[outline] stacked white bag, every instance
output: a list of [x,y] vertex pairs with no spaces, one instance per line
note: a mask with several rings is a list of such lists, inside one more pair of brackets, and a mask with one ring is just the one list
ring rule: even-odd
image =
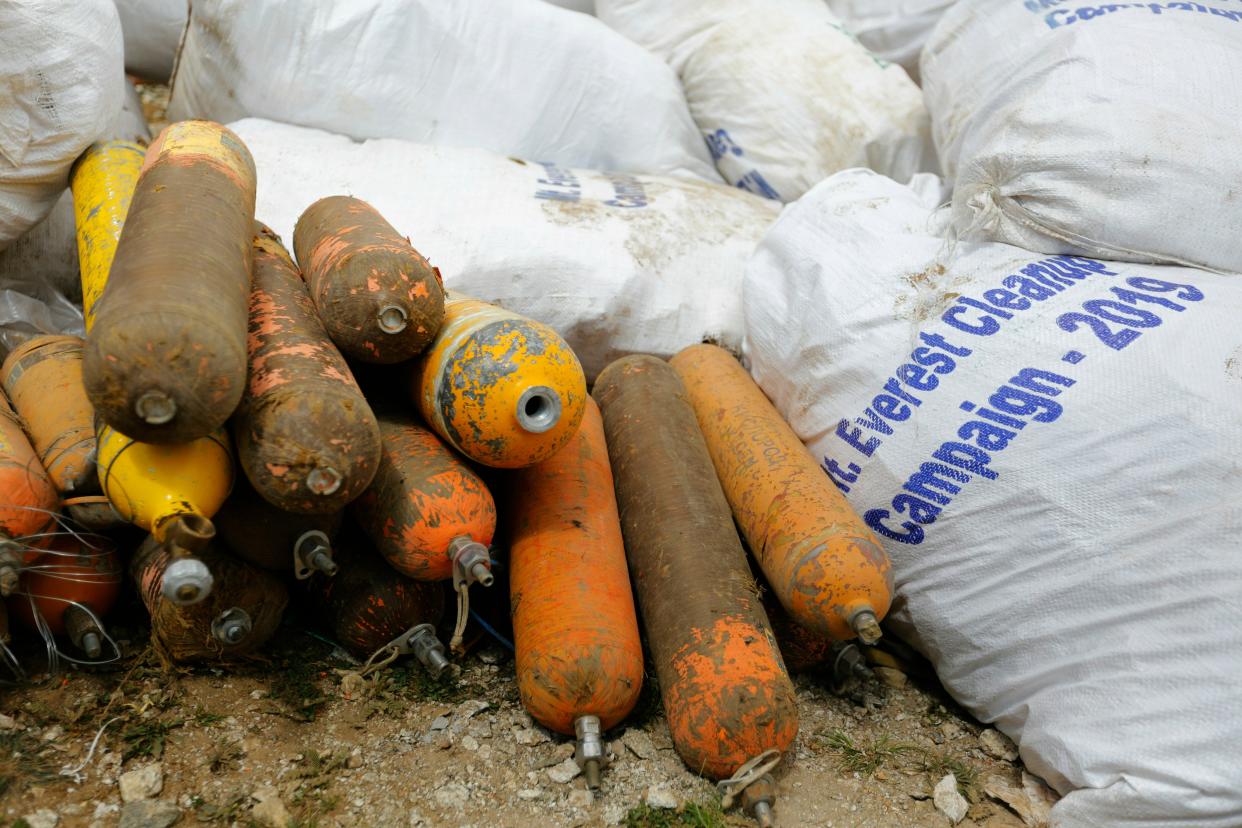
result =
[[935,168],[929,120],[920,91],[900,67],[875,60],[820,0],[597,0],[597,15],[609,25],[666,59],[681,78],[692,115],[712,148],[718,170],[729,183],[770,198],[790,202],[831,173],[850,167],[870,167],[904,182],[916,172]]
[[123,35],[126,70],[139,77],[164,84],[171,77],[179,44],[187,21],[189,0],[114,0],[119,14]]
[[120,27],[112,0],[8,0],[0,5],[0,90],[5,109],[0,122],[0,251],[45,217],[66,186],[70,167],[79,154],[105,130],[120,106],[124,81]]
[[349,194],[369,202],[441,271],[447,287],[502,305],[551,325],[569,341],[591,378],[611,360],[633,351],[669,356],[686,346],[708,339],[738,350],[742,333],[741,283],[746,259],[779,211],[776,204],[726,186],[677,179],[588,171],[495,155],[481,150],[420,145],[396,140],[354,141],[344,136],[248,118],[230,125],[251,151],[259,172],[256,217],[273,228],[289,244],[298,215],[310,204],[326,195]]
[[252,116],[323,129],[358,138],[398,138],[432,144],[471,147],[570,166],[687,176],[719,181],[706,148],[695,128],[676,78],[660,61],[593,18],[534,0],[472,0],[463,4],[430,0],[361,0],[343,4],[330,0],[196,0],[176,69],[169,108],[169,119],[204,118],[225,122]]
[[826,181],[782,214],[749,262],[745,284],[748,354],[754,376],[861,515],[882,536],[894,566],[898,623],[932,659],[947,689],[980,720],[994,723],[1018,743],[1025,764],[1065,795],[1053,811],[1053,825],[1235,828],[1242,823],[1242,472],[1242,389],[1242,279],[1195,270],[1036,254],[995,242],[946,250],[936,184],[926,176],[913,190],[866,171],[846,171]]
[[955,230],[964,237],[991,239],[1045,252],[1074,252],[1125,260],[1187,264],[1233,272],[1242,271],[1242,239],[1236,218],[1242,211],[1242,158],[1234,151],[1242,115],[1242,5],[1236,0],[1209,0],[1203,3],[1155,2],[1073,6],[1047,0],[975,0],[957,3],[943,18],[927,44],[922,61],[923,83],[945,172],[956,181],[953,201]]
[[923,46],[939,19],[955,0],[827,0],[828,5],[865,47],[878,58],[901,65],[915,82],[919,80],[919,61]]

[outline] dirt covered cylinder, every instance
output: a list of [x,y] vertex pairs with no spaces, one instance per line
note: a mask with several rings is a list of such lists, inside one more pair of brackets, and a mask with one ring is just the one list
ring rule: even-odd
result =
[[599,376],[592,392],[602,411],[628,560],[675,747],[688,768],[717,779],[731,776],[740,766],[767,750],[787,751],[798,731],[798,715],[795,695],[695,417],[677,373],[664,361],[648,356],[632,356],[613,362]]
[[95,436],[92,407],[86,396],[82,378],[83,340],[72,336],[38,336],[14,349],[0,368],[0,382],[22,421],[42,464],[60,493],[89,493],[98,489],[95,461]]
[[414,580],[401,575],[385,562],[356,530],[346,533],[340,544],[341,572],[335,577],[316,576],[311,582],[312,596],[330,626],[333,638],[360,658],[365,658],[421,624],[430,624],[433,628],[440,622],[445,606],[444,590],[440,584]]
[[149,536],[131,559],[130,572],[151,618],[152,637],[160,651],[172,662],[226,660],[249,654],[267,642],[276,631],[288,600],[288,593],[282,581],[275,576],[237,560],[229,555],[217,544],[208,547],[199,555],[212,574],[214,587],[208,599],[189,606],[177,606],[164,597],[163,577],[172,559],[167,548]]
[[327,514],[339,512],[368,486],[379,464],[380,438],[377,421],[344,359],[325,331],[301,277],[277,235],[258,223],[254,243],[248,346],[249,364],[247,384],[233,424],[242,469],[257,492],[276,507],[292,513]]
[[4,394],[0,391],[0,595],[7,596],[16,588],[20,568],[38,555],[37,550],[50,542],[50,534],[56,526],[55,515],[60,503],[56,489],[24,432],[18,418]]
[[272,572],[293,572],[297,579],[306,579],[316,570],[331,575],[337,572],[333,544],[341,525],[343,512],[322,515],[314,514],[295,514],[278,509],[260,496],[244,478],[238,478],[230,495],[213,519],[218,535],[227,547],[244,561]]
[[96,308],[105,288],[125,221],[146,154],[146,147],[133,142],[116,140],[93,144],[75,163],[70,176],[83,295],[83,307],[86,331],[93,327]]
[[733,514],[775,594],[795,622],[824,636],[843,641],[858,636],[869,645],[880,638],[879,622],[890,608],[892,585],[891,564],[878,539],[856,513],[738,361],[726,351],[713,345],[695,345],[680,352],[670,362],[682,379]]
[[642,686],[643,657],[601,416],[595,403],[588,399],[582,425],[573,439],[549,459],[509,475],[510,553],[510,588],[519,690],[524,706],[540,724],[566,735],[574,734],[574,723],[580,716],[597,716],[605,730],[616,725],[632,710]]
[[422,352],[434,338],[444,317],[444,294],[438,273],[370,204],[350,196],[333,196],[316,201],[302,213],[295,227],[293,242],[296,255],[325,328],[336,344],[350,357],[367,362],[390,364],[405,361]]
[[183,121],[168,126],[148,149],[105,286],[87,337],[83,375],[88,395],[101,419],[118,430],[140,441],[164,444],[184,443],[206,435],[223,424],[240,402],[246,375],[246,337],[255,197],[255,166],[249,152],[231,130],[209,121]]
[[402,574],[420,580],[446,580],[453,575],[454,546],[465,544],[491,544],[496,525],[496,508],[491,494],[479,475],[429,431],[410,419],[386,415],[379,419],[383,447],[380,466],[370,486],[352,506],[354,517],[385,559]]
[[545,460],[565,445],[577,430],[583,415],[587,387],[582,368],[570,346],[550,327],[488,303],[451,294],[439,335],[414,372],[411,394],[425,421],[445,440],[475,462],[498,468],[521,468]]

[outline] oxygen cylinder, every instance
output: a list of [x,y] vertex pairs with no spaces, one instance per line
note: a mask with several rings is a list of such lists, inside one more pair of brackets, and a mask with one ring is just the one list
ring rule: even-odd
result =
[[99,299],[104,291],[125,220],[143,164],[146,148],[136,143],[120,140],[93,144],[75,163],[70,176],[83,294],[83,306],[86,330],[91,331]]
[[233,423],[241,467],[258,493],[279,509],[290,512],[330,514],[341,510],[368,486],[379,463],[380,437],[376,419],[344,360],[323,329],[301,276],[276,235],[257,223],[254,245],[248,345],[249,371],[245,392]]
[[99,489],[95,465],[95,435],[93,425],[93,413],[82,382],[82,339],[71,336],[38,336],[14,349],[0,368],[0,383],[22,421],[42,464],[60,493],[89,493]]
[[600,733],[620,723],[634,707],[642,687],[643,657],[601,416],[595,402],[588,398],[581,427],[567,445],[548,459],[511,475],[510,590],[519,692],[525,709],[543,726],[578,739],[576,757],[591,787],[599,787],[600,770],[608,759]]
[[409,419],[382,415],[379,420],[382,442],[380,466],[370,486],[352,506],[354,517],[385,559],[400,573],[418,580],[442,580],[459,575],[468,581],[477,580],[486,586],[491,584],[489,545],[497,524],[494,500],[479,476],[429,431]]
[[323,323],[332,340],[350,357],[367,362],[390,364],[410,359],[424,350],[438,331],[444,316],[444,295],[438,272],[370,204],[349,196],[332,196],[313,203],[299,218],[294,231],[294,250]]
[[205,436],[223,424],[240,402],[246,375],[246,338],[255,196],[255,166],[247,149],[230,130],[209,121],[183,121],[168,126],[148,149],[105,286],[87,337],[83,369],[87,394],[105,423],[140,441],[178,445]]
[[733,514],[774,592],[796,624],[840,641],[856,636],[869,645],[880,639],[879,622],[890,608],[892,585],[891,565],[878,539],[855,512],[737,360],[720,347],[697,344],[680,352],[670,362],[682,379]]
[[396,572],[355,532],[346,534],[340,555],[343,570],[334,578],[318,576],[311,580],[313,598],[328,621],[333,637],[360,658],[367,658],[385,646],[392,645],[401,653],[413,653],[434,676],[438,676],[448,664],[442,643],[436,638],[435,628],[443,614],[445,601],[442,587],[438,584],[412,580]]
[[168,600],[177,604],[192,604],[205,598],[211,589],[211,573],[205,565],[194,557],[214,536],[215,530],[210,520],[224,503],[233,482],[231,445],[223,428],[208,436],[181,445],[160,445],[138,442],[100,422],[97,429],[99,479],[103,491],[120,517],[152,533],[157,542],[166,545],[172,561],[161,579]]
[[297,579],[304,580],[317,571],[330,576],[336,574],[338,568],[333,549],[333,543],[342,522],[343,512],[324,515],[303,515],[282,511],[259,496],[243,477],[238,478],[231,494],[212,520],[220,538],[231,551],[244,561],[273,572],[293,572]]
[[161,583],[172,560],[167,550],[153,537],[148,537],[132,558],[129,569],[151,618],[152,638],[174,663],[234,658],[253,652],[271,638],[279,624],[289,596],[284,584],[275,576],[232,558],[218,545],[207,546],[201,553],[202,562],[209,568],[215,586],[207,600],[188,606],[178,606],[166,599],[167,590]]
[[17,588],[20,569],[36,557],[39,549],[50,542],[59,500],[55,487],[27,438],[5,395],[0,391],[0,595],[8,596]]
[[667,363],[650,356],[630,356],[612,363],[598,376],[593,393],[602,411],[630,573],[635,585],[675,748],[690,769],[718,779],[728,777],[749,761],[771,750],[787,751],[797,733],[798,717],[795,695],[693,411],[677,374]]
[[520,468],[545,460],[567,443],[581,423],[586,395],[585,377],[577,357],[560,336],[548,326],[484,302],[451,294],[446,302],[444,323],[436,339],[415,368],[411,394],[426,423],[449,444],[477,463],[500,468]]
[[106,634],[101,619],[111,610],[120,592],[123,576],[120,561],[109,539],[98,535],[77,536],[60,536],[26,571],[23,576],[24,594],[16,597],[13,603],[17,616],[32,629],[39,630],[34,617],[39,616],[52,634],[69,636],[74,645],[92,659],[100,658]]

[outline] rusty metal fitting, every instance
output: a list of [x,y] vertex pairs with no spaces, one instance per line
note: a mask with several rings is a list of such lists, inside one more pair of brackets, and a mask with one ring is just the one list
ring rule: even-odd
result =
[[584,773],[588,788],[599,789],[601,782],[601,772],[609,763],[610,758],[602,737],[602,727],[600,719],[593,715],[585,715],[577,718],[574,723],[576,745],[574,758],[577,765]]
[[335,469],[331,467],[320,468],[316,467],[307,474],[306,481],[307,487],[311,493],[321,496],[328,496],[334,494],[340,487],[343,481],[343,476]]
[[177,408],[176,402],[163,391],[158,389],[152,389],[142,394],[134,403],[134,412],[141,420],[150,425],[163,425],[171,421],[176,416]]
[[449,662],[445,656],[444,644],[436,637],[434,625],[427,623],[415,626],[405,637],[406,647],[428,671],[433,678],[438,678],[448,666]]
[[741,793],[741,804],[744,811],[752,816],[761,828],[771,828],[774,824],[773,806],[776,798],[775,783],[770,775],[766,774],[748,785]]
[[65,609],[64,622],[67,635],[76,647],[81,650],[91,659],[98,659],[102,652],[102,632],[92,614],[79,604],[72,604]]
[[307,579],[318,570],[328,576],[333,576],[340,570],[333,558],[330,538],[321,530],[309,530],[301,535],[294,544],[293,555],[295,577],[299,580]]
[[223,611],[213,619],[211,630],[213,637],[222,644],[226,646],[237,646],[252,632],[253,624],[249,614],[239,607],[232,607]]
[[455,588],[462,584],[470,585],[477,582],[485,587],[491,586],[494,579],[490,570],[491,562],[489,551],[486,546],[473,540],[467,536],[459,536],[451,541],[448,548],[448,553],[453,563],[453,580]]
[[405,309],[397,305],[389,304],[380,309],[377,315],[378,328],[385,333],[390,334],[400,333],[408,326],[408,315]]
[[863,607],[852,614],[848,621],[851,628],[856,634],[861,642],[869,646],[873,645],[881,639],[882,633],[877,616],[870,607]]

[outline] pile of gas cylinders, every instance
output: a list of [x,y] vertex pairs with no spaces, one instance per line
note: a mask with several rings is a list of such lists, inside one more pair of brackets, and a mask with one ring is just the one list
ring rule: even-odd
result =
[[[236,659],[271,638],[297,582],[331,636],[361,658],[408,652],[437,674],[461,645],[473,584],[485,602],[503,551],[521,701],[540,724],[578,739],[578,760],[593,786],[608,758],[601,733],[623,721],[638,699],[645,671],[635,594],[675,747],[691,770],[725,781],[726,799],[741,797],[761,820],[771,812],[770,769],[798,732],[796,699],[769,615],[784,629],[793,649],[878,639],[892,590],[889,564],[879,544],[733,356],[712,345],[693,345],[668,362],[641,354],[618,359],[589,384],[573,351],[553,329],[490,304],[446,291],[439,272],[367,202],[344,196],[323,197],[300,215],[289,251],[254,215],[256,176],[251,154],[232,132],[213,122],[187,121],[170,125],[148,148],[125,142],[97,143],[79,160],[72,173],[87,336],[35,336],[10,352],[0,371],[0,587],[12,615],[62,647],[69,660],[100,659],[116,646],[103,623],[128,571],[150,615],[153,642],[173,662]],[[435,631],[457,603],[448,649]],[[743,538],[770,588],[761,590]]]

